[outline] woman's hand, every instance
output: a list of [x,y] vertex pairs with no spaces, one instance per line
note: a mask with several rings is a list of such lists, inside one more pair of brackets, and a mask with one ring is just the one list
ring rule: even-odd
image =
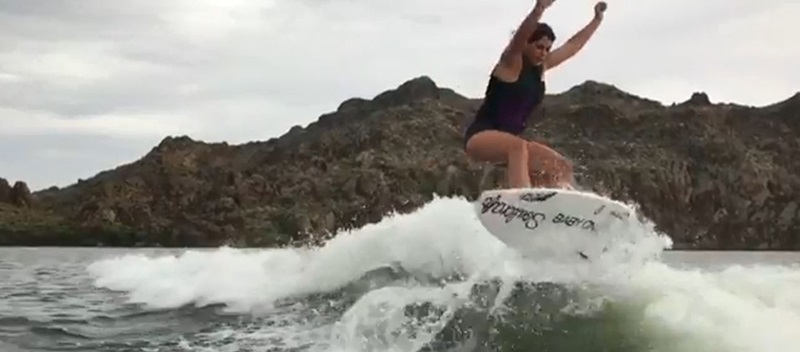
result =
[[550,7],[555,1],[556,0],[537,0],[536,3],[536,7],[540,8],[540,9],[544,10]]
[[603,1],[601,1],[596,4],[594,9],[595,13],[595,18],[600,19],[602,19],[605,11],[607,8],[607,3]]

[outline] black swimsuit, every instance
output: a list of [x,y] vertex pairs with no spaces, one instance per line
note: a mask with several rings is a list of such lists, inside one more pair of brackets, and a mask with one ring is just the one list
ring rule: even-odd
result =
[[543,100],[545,92],[545,84],[542,80],[542,67],[530,65],[526,61],[516,82],[510,83],[501,80],[493,75],[490,77],[483,102],[474,120],[466,129],[464,139],[465,144],[471,137],[479,132],[487,130],[497,130],[519,135],[524,131],[531,113]]

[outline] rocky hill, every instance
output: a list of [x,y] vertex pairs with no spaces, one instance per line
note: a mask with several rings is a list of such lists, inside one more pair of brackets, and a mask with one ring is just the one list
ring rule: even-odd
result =
[[[0,223],[0,244],[31,245],[216,246],[220,245],[265,246],[317,243],[341,231],[380,220],[386,213],[412,211],[438,195],[476,197],[480,190],[503,184],[503,170],[469,162],[461,151],[461,130],[480,102],[439,87],[428,77],[419,77],[370,99],[355,98],[342,103],[338,109],[306,127],[296,126],[280,138],[239,145],[202,143],[185,136],[167,138],[140,159],[62,189],[55,188],[11,198],[7,181],[0,186]],[[589,81],[561,94],[548,96],[540,113],[542,120],[528,136],[547,141],[575,161],[578,180],[586,188],[609,193],[616,198],[638,202],[647,216],[676,241],[676,248],[728,249],[800,249],[800,176],[800,94],[775,105],[757,108],[727,104],[713,104],[704,93],[696,93],[684,103],[668,106],[623,92],[610,85]]]

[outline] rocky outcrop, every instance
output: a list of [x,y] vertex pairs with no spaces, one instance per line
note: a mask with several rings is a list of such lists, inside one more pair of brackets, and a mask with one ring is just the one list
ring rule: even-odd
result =
[[0,178],[0,203],[10,203],[11,195],[11,190],[12,190],[11,186],[7,180],[3,178]]
[[18,181],[14,183],[13,188],[6,179],[0,177],[0,203],[4,203],[14,205],[14,206],[26,208],[30,206],[32,201],[31,196],[31,192],[26,183],[22,181]]
[[[473,198],[483,189],[503,185],[503,169],[469,162],[461,150],[461,130],[480,103],[439,87],[428,77],[418,77],[372,99],[352,98],[306,127],[296,126],[280,138],[238,145],[203,143],[186,136],[166,138],[142,158],[65,188],[36,192],[27,204],[36,204],[26,211],[48,215],[48,223],[62,230],[64,246],[72,242],[114,245],[212,246],[223,245],[271,246],[318,243],[338,232],[376,222],[389,213],[413,211],[435,197],[462,195]],[[546,141],[573,160],[581,186],[640,204],[643,212],[675,240],[677,248],[729,249],[797,249],[800,245],[795,235],[800,229],[800,185],[798,157],[800,103],[796,97],[768,107],[758,108],[713,104],[705,93],[696,93],[685,103],[668,106],[630,94],[604,83],[588,81],[561,94],[548,96],[542,109],[536,113],[540,120],[527,136]],[[26,228],[5,236],[0,226],[0,243],[22,243],[42,237],[47,230]]]

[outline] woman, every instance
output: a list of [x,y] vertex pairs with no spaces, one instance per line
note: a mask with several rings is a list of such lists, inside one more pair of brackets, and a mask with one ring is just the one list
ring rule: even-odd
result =
[[531,112],[540,105],[545,94],[544,72],[557,66],[575,55],[591,37],[602,21],[606,2],[596,3],[594,19],[561,46],[551,52],[551,47],[556,37],[548,24],[538,22],[544,12],[555,0],[537,0],[535,7],[519,26],[491,73],[483,103],[474,120],[465,132],[465,151],[469,157],[478,161],[498,163],[505,162],[508,168],[508,184],[509,188],[545,187],[571,188],[572,166],[563,156],[543,144],[520,138]]

